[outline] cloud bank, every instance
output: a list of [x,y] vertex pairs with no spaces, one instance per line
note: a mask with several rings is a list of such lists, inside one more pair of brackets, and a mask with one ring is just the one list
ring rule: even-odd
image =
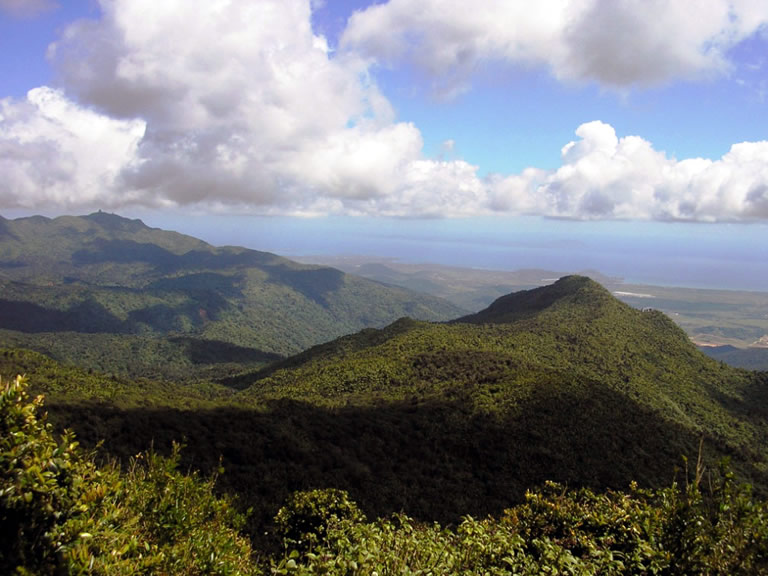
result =
[[[612,126],[596,121],[579,126],[574,141],[563,146],[561,167],[551,171],[530,168],[518,174],[480,177],[478,168],[462,160],[424,157],[422,135],[414,124],[396,121],[391,105],[377,86],[371,68],[377,62],[412,59],[435,75],[463,83],[476,65],[489,58],[546,66],[559,78],[593,79],[610,86],[650,83],[670,78],[723,72],[728,66],[726,49],[764,24],[766,11],[755,3],[706,0],[700,18],[686,20],[669,1],[653,0],[659,19],[640,18],[640,7],[649,12],[648,1],[542,2],[523,10],[508,2],[495,3],[496,18],[466,12],[465,4],[428,0],[415,4],[394,0],[353,15],[335,54],[311,26],[311,8],[308,0],[212,1],[206,0],[101,0],[102,18],[73,23],[49,50],[61,88],[35,88],[22,100],[0,99],[0,208],[88,210],[98,208],[189,206],[222,211],[303,215],[352,214],[403,217],[457,217],[491,214],[528,214],[579,219],[751,220],[768,218],[768,142],[737,143],[720,160],[670,158],[639,136],[617,136]],[[609,32],[602,17],[618,23]]]
[[618,137],[610,125],[597,121],[580,125],[575,133],[580,138],[562,147],[562,167],[552,172],[530,171],[521,175],[493,181],[497,209],[576,219],[644,219],[698,221],[732,221],[765,219],[768,215],[768,141],[739,143],[732,146],[729,152],[716,161],[700,158],[677,160],[653,148],[651,143],[638,136]]
[[676,0],[540,0],[534,3],[485,0],[481,8],[469,9],[466,3],[453,0],[421,0],[416,7],[410,0],[391,0],[386,3],[374,5],[352,15],[340,42],[341,48],[363,55],[373,62],[390,65],[412,62],[435,79],[439,88],[451,94],[465,90],[475,68],[490,60],[515,65],[545,66],[558,78],[567,80],[594,81],[604,86],[622,88],[725,73],[730,69],[727,53],[733,46],[764,29],[768,23],[768,7],[760,0],[701,0],[693,4]]
[[29,91],[26,101],[0,100],[0,172],[3,176],[0,186],[0,207],[36,209],[54,206],[69,209],[98,205],[115,208],[141,201],[133,192],[122,185],[121,175],[139,161],[137,151],[145,131],[145,123],[139,120],[117,120],[81,107],[66,98],[61,92],[43,87]]

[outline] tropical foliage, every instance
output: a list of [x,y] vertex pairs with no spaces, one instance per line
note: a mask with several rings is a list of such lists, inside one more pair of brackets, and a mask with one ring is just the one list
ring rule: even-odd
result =
[[427,320],[447,320],[462,314],[462,310],[442,299],[348,275],[332,268],[303,265],[269,253],[235,247],[214,247],[190,236],[147,227],[144,223],[101,212],[81,217],[64,216],[54,219],[35,217],[0,221],[0,341],[6,347],[23,347],[43,352],[61,361],[124,376],[197,381],[248,367],[252,369],[319,343],[367,327],[381,327],[404,315]]
[[279,574],[460,574],[495,575],[520,574],[623,575],[650,574],[678,575],[701,574],[715,575],[760,574],[768,569],[768,510],[764,503],[754,501],[747,487],[735,485],[727,473],[715,477],[707,489],[696,483],[650,491],[631,486],[627,492],[574,490],[552,483],[528,492],[524,503],[505,511],[501,517],[478,520],[467,516],[455,529],[417,522],[401,513],[370,523],[328,514],[322,540],[308,550],[292,548],[274,570]]
[[[552,286],[503,297],[485,311],[445,325],[402,319],[383,329],[366,329],[255,370],[236,361],[218,377],[159,382],[59,363],[35,351],[0,349],[0,374],[28,374],[35,393],[46,393],[53,427],[40,415],[40,401],[30,401],[20,380],[6,386],[3,398],[2,522],[9,548],[2,551],[3,567],[46,574],[64,567],[75,573],[169,573],[250,572],[356,574],[421,573],[722,574],[766,571],[765,493],[768,486],[768,375],[731,368],[698,352],[680,329],[660,312],[633,310],[587,278],[569,277]],[[701,463],[679,472],[682,455],[698,454],[709,464],[730,456],[730,468],[706,472]],[[98,457],[82,451],[69,433],[57,440],[65,425],[74,428],[81,442]],[[195,354],[216,356],[216,348],[199,347]],[[177,469],[199,470],[198,474],[182,475]]]
[[346,490],[370,518],[401,511],[421,521],[459,522],[462,516],[496,515],[523,499],[527,489],[551,480],[577,488],[624,490],[632,480],[644,488],[669,487],[682,455],[696,453],[702,438],[704,457],[711,463],[729,456],[734,475],[763,495],[768,487],[768,375],[732,369],[699,353],[678,328],[659,312],[632,310],[587,278],[567,278],[552,286],[505,298],[488,314],[449,324],[433,324],[403,319],[382,330],[369,329],[319,346],[255,372],[184,385],[108,376],[56,363],[37,354],[15,350],[0,352],[0,374],[28,373],[38,391],[47,394],[53,424],[73,427],[83,443],[125,461],[152,444],[157,452],[171,456],[174,441],[186,442],[181,464],[209,474],[218,470],[220,455],[227,472],[218,484],[222,490],[239,495],[244,507],[252,508],[247,530],[260,544],[277,546],[272,519],[280,505],[292,492],[330,487]]
[[253,572],[250,543],[239,532],[244,520],[229,500],[213,495],[213,481],[177,472],[178,450],[169,458],[162,458],[151,451],[135,455],[124,472],[113,464],[98,466],[92,457],[82,451],[70,432],[57,439],[41,411],[42,397],[29,398],[25,381],[19,377],[5,384],[0,395],[0,572],[4,574],[244,574]]
[[282,552],[256,554],[240,531],[244,522],[229,500],[214,495],[213,480],[178,473],[178,447],[169,460],[150,452],[138,454],[123,471],[113,464],[99,465],[79,448],[72,433],[56,439],[41,412],[42,398],[29,399],[26,382],[21,377],[5,384],[0,399],[0,571],[10,574],[367,574],[526,574],[619,575],[756,574],[768,571],[768,507],[753,497],[748,486],[737,484],[727,469],[708,472],[700,461],[682,476],[682,484],[648,491],[631,484],[627,491],[573,490],[552,482],[526,493],[525,501],[497,516],[478,520],[467,516],[455,528],[417,521],[401,513],[369,522],[346,492],[334,489],[293,493],[274,520],[282,543]]

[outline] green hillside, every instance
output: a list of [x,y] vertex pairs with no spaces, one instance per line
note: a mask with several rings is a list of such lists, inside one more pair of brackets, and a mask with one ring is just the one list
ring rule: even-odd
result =
[[[743,291],[628,284],[621,278],[605,276],[596,271],[575,272],[592,278],[606,287],[620,300],[640,309],[651,307],[663,312],[675,321],[705,353],[739,368],[768,370],[768,354],[761,347],[761,340],[768,332],[768,292]],[[457,305],[473,312],[485,308],[498,298],[509,293],[544,285],[565,274],[561,272],[531,269],[505,270],[493,270],[474,268],[460,268],[432,263],[410,263],[392,259],[345,255],[308,257],[301,259],[306,263],[330,265],[349,273],[445,298]]]
[[61,360],[108,372],[175,379],[202,378],[248,364],[254,367],[365,327],[383,326],[402,316],[444,321],[462,314],[461,310],[443,300],[345,274],[332,268],[302,265],[272,254],[234,247],[214,247],[189,236],[148,227],[139,221],[101,212],[81,217],[0,219],[0,345],[33,348]]
[[18,377],[3,383],[0,393],[0,570],[4,574],[209,574],[230,575],[287,574],[483,574],[506,575],[570,574],[576,576],[655,574],[682,576],[690,574],[748,575],[765,573],[768,566],[768,527],[766,502],[753,498],[748,486],[736,484],[726,468],[709,474],[700,461],[682,481],[658,490],[644,490],[633,484],[626,490],[596,492],[550,483],[526,492],[525,500],[497,516],[478,519],[467,516],[454,526],[418,522],[402,513],[369,521],[345,491],[334,489],[301,491],[291,494],[274,516],[274,547],[255,546],[243,532],[245,518],[236,510],[236,500],[216,494],[215,479],[179,471],[179,448],[175,444],[168,459],[151,449],[131,456],[124,467],[99,461],[81,448],[72,432],[56,435],[46,419],[42,397],[30,398],[26,380]]
[[[736,475],[764,492],[767,483],[768,375],[734,369],[701,354],[675,324],[660,312],[634,310],[585,277],[567,277],[550,286],[505,296],[483,312],[445,325],[402,319],[381,330],[368,329],[319,346],[258,371],[222,377],[215,386],[193,388],[197,399],[175,404],[184,388],[155,392],[160,398],[144,404],[128,381],[106,399],[95,391],[70,397],[64,390],[49,402],[55,421],[70,423],[88,446],[104,438],[104,449],[125,459],[152,444],[161,452],[169,451],[173,440],[184,440],[183,465],[210,471],[225,467],[220,486],[239,495],[252,510],[251,530],[263,535],[281,502],[293,491],[329,487],[346,489],[371,518],[401,510],[422,520],[456,522],[467,513],[477,517],[499,512],[522,499],[527,489],[553,480],[574,487],[626,489],[632,480],[642,487],[666,487],[686,474],[677,470],[703,446],[703,460],[711,466],[727,456]],[[35,358],[27,354],[27,373],[35,380]],[[2,370],[13,373],[12,360]]]
[[[256,375],[242,396],[284,404],[288,397],[301,406],[322,406],[334,417],[328,428],[347,426],[345,433],[355,434],[367,449],[349,448],[349,441],[338,441],[340,453],[357,460],[360,501],[391,500],[425,517],[441,517],[470,510],[477,514],[498,509],[521,496],[526,488],[551,479],[575,485],[623,488],[633,479],[644,485],[667,486],[685,457],[695,454],[702,438],[707,462],[729,457],[740,474],[763,488],[766,484],[766,375],[732,369],[701,354],[675,324],[659,312],[633,310],[587,278],[568,277],[551,286],[506,296],[483,312],[444,326],[403,320],[382,331],[367,331],[314,349]],[[304,441],[321,451],[321,441],[301,424]],[[315,407],[306,416],[318,420]]]

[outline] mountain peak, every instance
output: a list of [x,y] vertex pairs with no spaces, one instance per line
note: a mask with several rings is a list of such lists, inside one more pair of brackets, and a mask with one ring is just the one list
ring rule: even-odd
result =
[[87,220],[96,224],[107,230],[116,230],[130,232],[135,232],[148,227],[139,219],[131,219],[120,216],[116,214],[100,211],[82,217],[82,219]]
[[616,300],[603,286],[586,276],[572,275],[562,277],[553,284],[532,289],[511,293],[497,299],[488,307],[480,312],[457,319],[455,322],[470,323],[509,323],[536,314],[557,304],[567,302],[592,308],[597,307]]

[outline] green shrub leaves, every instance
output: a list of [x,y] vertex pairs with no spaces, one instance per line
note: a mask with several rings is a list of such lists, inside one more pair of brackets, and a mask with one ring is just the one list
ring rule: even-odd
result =
[[124,471],[113,464],[100,466],[81,450],[69,432],[57,440],[41,411],[42,397],[30,399],[23,377],[3,385],[0,401],[0,570],[4,574],[273,574],[479,574],[666,575],[707,574],[711,575],[756,574],[768,572],[768,506],[754,498],[748,486],[737,484],[726,467],[708,474],[698,463],[693,479],[658,490],[640,490],[634,484],[626,491],[574,490],[552,482],[527,493],[525,501],[496,518],[476,519],[467,517],[455,528],[419,522],[401,513],[369,523],[345,491],[334,489],[294,492],[274,520],[285,551],[276,557],[256,556],[242,533],[243,519],[229,500],[215,496],[212,481],[178,472],[179,447],[166,459],[151,451],[137,455]]
[[116,465],[97,466],[92,457],[82,452],[70,433],[56,441],[44,415],[39,414],[42,398],[29,399],[25,379],[18,377],[5,385],[0,396],[0,547],[0,573],[7,574],[249,574],[255,572],[249,542],[238,532],[244,522],[228,500],[215,497],[212,482],[177,472],[178,450],[168,459],[150,452],[138,455],[124,473]]

